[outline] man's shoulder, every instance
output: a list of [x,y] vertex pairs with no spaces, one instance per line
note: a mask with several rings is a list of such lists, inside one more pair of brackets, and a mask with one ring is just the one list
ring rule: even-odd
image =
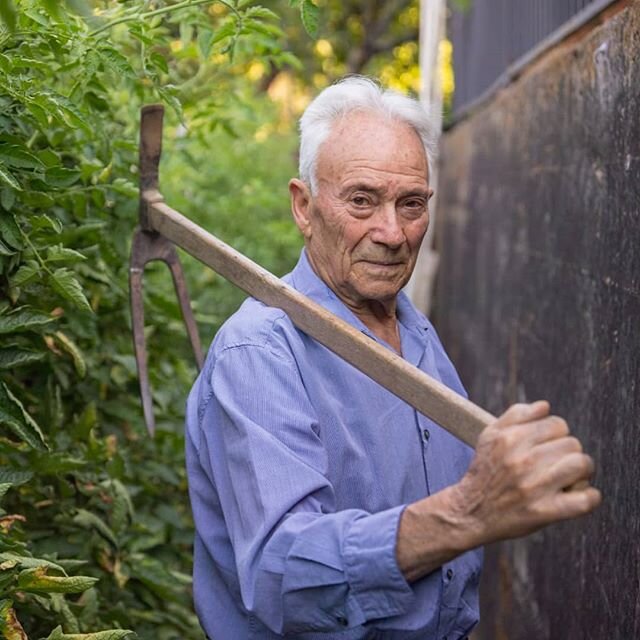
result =
[[296,330],[286,313],[280,309],[268,306],[253,298],[248,298],[234,314],[228,318],[217,333],[212,346],[213,355],[218,356],[230,348],[251,347],[273,347],[275,342],[282,343],[282,338]]

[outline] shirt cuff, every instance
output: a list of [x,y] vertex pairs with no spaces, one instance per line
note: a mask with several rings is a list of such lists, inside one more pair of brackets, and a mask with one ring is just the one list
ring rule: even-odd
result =
[[413,590],[398,567],[396,555],[397,534],[400,518],[406,505],[401,506],[359,518],[352,522],[344,540],[344,568],[349,587],[348,615],[351,623],[356,621],[360,624],[373,620],[402,614],[407,612],[412,607],[415,598]]

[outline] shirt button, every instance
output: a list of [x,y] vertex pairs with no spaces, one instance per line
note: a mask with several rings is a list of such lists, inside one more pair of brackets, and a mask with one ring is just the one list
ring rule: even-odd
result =
[[342,626],[348,626],[348,619],[342,616],[338,616],[340,617],[337,617],[337,622]]
[[430,437],[430,433],[428,429],[424,429],[422,433],[424,441],[427,442],[428,442]]
[[452,569],[450,568],[449,568],[446,573],[446,576],[448,580],[451,580],[453,577],[454,573]]

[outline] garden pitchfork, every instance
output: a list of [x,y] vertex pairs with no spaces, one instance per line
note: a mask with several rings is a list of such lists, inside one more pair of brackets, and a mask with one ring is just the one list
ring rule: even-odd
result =
[[183,270],[174,244],[149,225],[148,208],[155,198],[163,200],[158,191],[158,168],[161,154],[163,107],[159,105],[151,105],[143,108],[139,154],[140,188],[139,225],[134,232],[130,260],[130,298],[135,357],[139,376],[141,397],[145,422],[150,435],[155,434],[155,421],[153,411],[144,328],[143,279],[144,269],[147,263],[156,260],[164,261],[170,270],[182,314],[199,371],[203,364],[203,355],[199,335],[191,307]]
[[180,247],[234,284],[265,304],[284,310],[297,327],[463,441],[474,447],[481,430],[495,419],[491,414],[457,394],[325,309],[165,204],[158,187],[158,168],[161,154],[163,107],[158,104],[142,108],[140,143],[140,223],[133,240],[130,275],[133,334],[144,414],[148,431],[153,435],[155,426],[145,344],[142,290],[142,277],[145,264],[151,260],[163,260],[168,264],[172,274],[182,312],[198,366],[202,366],[201,349],[183,275],[174,244]]

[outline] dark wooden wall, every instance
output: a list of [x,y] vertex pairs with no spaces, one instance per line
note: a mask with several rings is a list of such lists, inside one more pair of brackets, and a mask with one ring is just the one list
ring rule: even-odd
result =
[[640,639],[640,0],[635,0],[601,26],[551,53],[477,113],[453,127],[444,137],[440,183],[438,236],[442,259],[436,297],[435,321],[473,399],[497,414],[512,402],[548,398],[556,412],[566,417],[598,465],[595,483],[603,491],[604,503],[597,513],[581,520],[555,525],[527,538],[489,548],[482,589],[483,618],[478,637],[484,640],[623,640]]

